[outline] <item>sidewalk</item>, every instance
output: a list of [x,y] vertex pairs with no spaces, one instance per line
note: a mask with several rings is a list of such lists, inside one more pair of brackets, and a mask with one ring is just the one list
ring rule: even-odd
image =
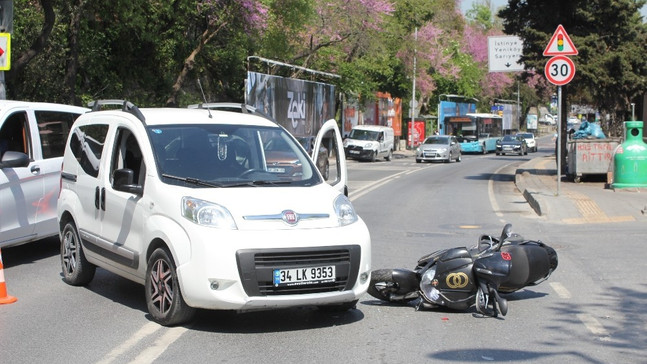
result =
[[563,176],[560,182],[558,190],[555,159],[554,155],[535,158],[521,165],[517,170],[515,176],[515,185],[538,215],[546,217],[550,221],[573,224],[609,223],[637,221],[647,221],[647,189],[641,188],[634,188],[612,189],[603,182],[590,182],[574,183]]

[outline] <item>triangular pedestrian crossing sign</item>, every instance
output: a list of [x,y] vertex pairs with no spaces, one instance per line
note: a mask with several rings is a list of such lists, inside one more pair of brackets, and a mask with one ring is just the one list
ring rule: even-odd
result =
[[560,23],[557,28],[549,42],[543,53],[544,56],[571,55],[577,55],[578,52],[570,38],[563,27]]

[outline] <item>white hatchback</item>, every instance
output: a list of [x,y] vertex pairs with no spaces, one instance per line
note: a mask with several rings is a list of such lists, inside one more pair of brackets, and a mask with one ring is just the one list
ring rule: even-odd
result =
[[[140,109],[125,101],[122,110],[93,111],[79,118],[74,125],[65,152],[58,212],[61,242],[61,260],[64,280],[71,285],[85,285],[93,278],[96,265],[144,285],[148,309],[154,320],[163,325],[173,325],[189,320],[196,308],[235,310],[251,310],[310,305],[339,309],[351,309],[368,287],[371,264],[371,244],[368,229],[343,192],[346,184],[346,170],[341,137],[334,119],[325,123],[320,133],[334,132],[335,173],[326,184],[313,162],[296,140],[283,128],[271,120],[249,113],[201,109]],[[271,149],[277,142],[285,146],[279,153]],[[277,166],[272,161],[279,157],[288,162]]]

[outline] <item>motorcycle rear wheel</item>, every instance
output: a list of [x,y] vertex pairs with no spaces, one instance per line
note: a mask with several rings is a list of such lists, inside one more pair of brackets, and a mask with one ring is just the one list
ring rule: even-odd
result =
[[393,278],[393,271],[390,269],[383,269],[379,270],[376,270],[371,273],[371,281],[367,293],[373,297],[383,301],[405,303],[416,299],[417,297],[406,298],[404,297],[408,292],[402,291],[400,286]]

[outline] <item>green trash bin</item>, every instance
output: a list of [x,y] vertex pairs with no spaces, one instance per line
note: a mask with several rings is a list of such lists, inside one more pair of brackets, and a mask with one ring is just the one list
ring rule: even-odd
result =
[[636,187],[640,188],[647,187],[647,145],[643,140],[643,121],[625,121],[626,135],[626,140],[616,149],[614,157],[614,179],[613,188],[621,188]]

